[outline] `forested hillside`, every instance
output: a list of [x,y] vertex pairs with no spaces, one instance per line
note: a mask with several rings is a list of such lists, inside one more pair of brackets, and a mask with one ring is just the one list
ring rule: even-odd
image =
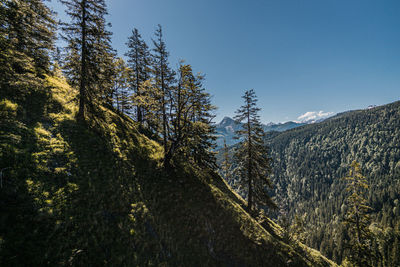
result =
[[162,148],[156,143],[138,132],[137,125],[130,119],[103,108],[100,117],[92,118],[89,128],[83,127],[73,118],[78,106],[69,103],[77,93],[64,83],[63,78],[47,77],[47,85],[51,88],[39,119],[28,124],[19,119],[19,113],[23,113],[24,107],[7,100],[1,102],[1,122],[4,127],[1,131],[1,165],[4,172],[1,190],[1,214],[0,235],[1,239],[0,262],[5,265],[51,265],[138,265],[142,266],[165,264],[169,266],[194,264],[203,266],[240,265],[262,266],[274,263],[281,267],[289,261],[298,266],[331,265],[319,253],[304,247],[293,249],[280,239],[281,227],[264,218],[267,231],[243,210],[244,202],[229,189],[219,176],[212,172],[182,164],[169,174],[164,173],[162,167]]
[[[272,169],[271,178],[274,188],[270,191],[279,207],[278,212],[267,208],[267,213],[282,224],[290,236],[300,237],[308,245],[319,250],[329,258],[340,264],[351,252],[351,248],[345,247],[349,238],[344,218],[349,207],[346,199],[349,195],[344,178],[347,174],[352,161],[360,162],[362,173],[367,179],[369,187],[367,191],[367,204],[372,208],[368,212],[371,218],[369,228],[373,236],[371,247],[374,252],[370,256],[376,266],[397,266],[400,262],[399,252],[400,224],[400,102],[395,102],[390,104],[369,109],[345,112],[319,123],[306,125],[283,132],[267,132],[266,143],[269,148],[269,155],[272,159]],[[234,174],[235,164],[226,164],[226,159],[232,159],[236,146],[220,150],[218,161],[221,167],[221,172],[233,188],[245,198],[247,194]]]
[[286,213],[292,223],[296,214],[304,220],[307,244],[319,250],[333,260],[340,263],[346,254],[344,243],[347,238],[343,224],[343,216],[347,208],[345,200],[348,194],[345,189],[345,182],[342,178],[346,175],[350,163],[354,160],[359,161],[363,173],[367,178],[369,184],[368,195],[368,204],[372,209],[370,213],[373,223],[370,228],[376,237],[374,246],[375,254],[382,266],[396,266],[400,264],[399,258],[400,218],[400,101],[370,109],[347,112],[340,114],[321,123],[308,125],[281,133],[270,134],[267,138],[273,160],[273,171],[272,178],[275,189],[276,201],[281,204],[281,212],[278,216]]
[[203,76],[193,74],[190,65],[181,63],[176,71],[168,67],[168,54],[160,25],[156,31],[151,54],[135,28],[127,44],[130,49],[128,64],[116,56],[110,42],[111,32],[107,29],[105,1],[63,1],[71,20],[62,24],[67,49],[60,55],[54,44],[56,19],[43,1],[20,1],[8,0],[0,4],[0,209],[0,266],[310,266],[337,266],[318,252],[298,242],[288,243],[281,227],[262,214],[255,216],[245,212],[246,202],[232,191],[217,172],[212,150],[213,129],[211,122],[213,106],[202,84]]

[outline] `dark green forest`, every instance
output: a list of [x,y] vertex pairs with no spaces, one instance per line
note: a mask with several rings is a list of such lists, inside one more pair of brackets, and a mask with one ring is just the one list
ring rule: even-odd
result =
[[[210,96],[203,84],[204,75],[193,74],[191,66],[183,62],[174,70],[169,66],[168,53],[161,26],[157,27],[151,47],[145,43],[135,28],[127,39],[128,52],[126,62],[118,57],[110,42],[111,30],[106,20],[107,8],[104,1],[84,0],[60,1],[66,6],[69,20],[57,25],[55,15],[42,0],[7,0],[0,3],[0,225],[0,266],[296,266],[337,266],[333,262],[300,242],[288,242],[283,228],[261,213],[256,215],[246,212],[247,203],[229,187],[217,171],[213,149],[214,129],[212,122],[214,106],[210,103]],[[67,47],[56,47],[56,29],[60,30]]]
[[337,262],[341,262],[345,253],[343,249],[343,242],[346,238],[341,221],[347,208],[345,198],[347,193],[344,189],[345,183],[341,178],[345,176],[351,161],[355,160],[361,164],[362,172],[367,178],[369,186],[367,197],[371,211],[372,223],[371,227],[376,239],[374,244],[376,256],[383,266],[394,266],[399,265],[399,244],[400,216],[399,212],[400,182],[400,101],[387,105],[366,110],[354,111],[338,115],[319,124],[304,126],[267,139],[271,149],[271,155],[274,159],[273,180],[276,187],[275,191],[277,198],[284,202],[289,217],[293,217],[298,214],[303,217],[309,233],[306,243],[318,249],[327,256]]
[[[270,132],[266,134],[266,142],[269,147],[272,160],[272,172],[271,177],[274,187],[270,192],[280,207],[279,211],[267,210],[267,213],[283,225],[287,224],[294,229],[299,225],[302,238],[306,244],[321,251],[325,255],[339,264],[353,252],[346,245],[349,240],[347,227],[343,222],[348,207],[345,177],[353,160],[359,162],[364,176],[366,176],[369,187],[365,194],[368,205],[372,208],[367,212],[370,217],[369,228],[373,236],[370,246],[373,251],[370,256],[373,261],[373,266],[399,266],[400,210],[400,102],[395,102],[390,104],[369,109],[345,112],[319,123],[304,126],[283,132]],[[228,182],[238,191],[245,195],[233,176]],[[223,162],[222,155],[218,159]]]

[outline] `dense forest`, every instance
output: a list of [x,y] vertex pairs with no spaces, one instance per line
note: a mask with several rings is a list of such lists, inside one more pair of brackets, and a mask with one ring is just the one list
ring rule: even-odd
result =
[[[0,11],[0,265],[5,266],[293,266],[337,266],[333,262],[300,242],[288,242],[283,228],[254,208],[250,214],[246,211],[247,203],[229,187],[217,172],[213,149],[214,129],[212,122],[214,107],[203,85],[204,75],[193,74],[191,66],[182,62],[175,70],[169,67],[168,54],[161,25],[157,27],[151,47],[147,46],[135,28],[127,39],[128,52],[125,61],[118,57],[111,44],[111,32],[105,17],[107,10],[104,0],[61,0],[67,9],[69,20],[57,25],[55,16],[42,0],[7,0],[1,2]],[[56,29],[61,30],[66,47],[55,47]]]
[[376,237],[376,256],[380,259],[383,266],[395,266],[399,264],[399,230],[400,167],[400,101],[391,104],[371,109],[350,112],[339,115],[320,124],[305,126],[274,137],[269,140],[272,156],[275,160],[273,179],[276,185],[276,196],[287,203],[286,207],[290,215],[301,214],[308,225],[310,234],[307,238],[307,243],[321,250],[324,254],[338,262],[343,259],[343,242],[346,238],[344,229],[340,222],[346,209],[344,181],[339,178],[344,177],[352,160],[360,162],[364,174],[368,179],[370,187],[368,191],[368,202],[371,207],[372,223],[371,227]]
[[[285,225],[301,226],[302,239],[307,244],[319,250],[328,257],[340,263],[353,252],[345,246],[349,239],[347,227],[343,222],[348,207],[345,177],[353,160],[360,163],[362,173],[366,176],[369,187],[365,194],[368,206],[372,208],[367,212],[370,217],[369,228],[373,237],[370,245],[373,251],[370,256],[374,261],[373,266],[396,266],[400,264],[399,258],[400,218],[399,208],[400,188],[400,102],[395,102],[390,104],[369,109],[346,112],[319,123],[307,125],[280,133],[276,132],[268,132],[265,138],[270,150],[270,155],[273,161],[271,179],[274,186],[270,193],[275,196],[275,201],[280,204],[280,211],[267,210],[267,213]],[[232,175],[228,182],[245,197],[246,193]],[[221,154],[218,159],[222,163],[224,159]],[[227,151],[232,154],[234,147]]]

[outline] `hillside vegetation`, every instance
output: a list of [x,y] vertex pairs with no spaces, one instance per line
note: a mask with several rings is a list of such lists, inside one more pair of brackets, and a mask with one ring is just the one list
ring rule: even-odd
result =
[[243,210],[244,201],[232,192],[223,180],[211,170],[204,170],[182,163],[168,175],[161,169],[162,149],[159,144],[139,132],[136,123],[126,116],[100,106],[95,117],[91,116],[84,125],[75,120],[77,107],[74,101],[77,92],[68,86],[62,77],[48,76],[42,89],[38,89],[41,97],[35,97],[35,110],[30,110],[23,104],[4,99],[0,103],[1,120],[0,167],[5,168],[1,186],[0,259],[1,265],[26,266],[64,265],[93,266],[105,265],[122,266],[146,266],[153,265],[176,266],[328,266],[335,265],[316,252],[300,244],[295,249],[282,241],[280,227],[267,218],[263,219],[263,227]]

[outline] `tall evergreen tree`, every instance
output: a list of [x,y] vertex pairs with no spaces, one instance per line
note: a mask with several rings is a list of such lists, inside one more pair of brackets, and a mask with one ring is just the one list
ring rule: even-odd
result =
[[113,81],[113,85],[111,93],[111,96],[110,96],[118,111],[129,114],[132,104],[129,87],[130,70],[127,66],[125,62],[122,58],[117,58],[114,62],[114,71],[115,75]]
[[189,140],[192,140],[191,147],[192,154],[196,162],[201,165],[205,165],[211,168],[215,168],[215,153],[210,150],[215,148],[215,127],[212,121],[215,117],[214,113],[213,113],[216,108],[211,102],[211,98],[210,94],[206,92],[203,86],[204,76],[201,74],[195,74],[193,83],[188,83],[190,84],[189,88],[193,94],[193,99],[191,103],[193,107],[193,112],[191,116],[191,130],[192,135]]
[[244,105],[237,110],[234,118],[237,123],[244,123],[242,129],[236,131],[236,138],[242,140],[239,144],[234,153],[234,161],[237,165],[235,170],[242,186],[247,189],[247,210],[252,213],[254,206],[263,206],[276,207],[276,205],[267,193],[267,189],[272,187],[271,180],[267,177],[271,170],[270,164],[271,160],[269,156],[268,150],[264,142],[264,132],[261,126],[260,119],[258,113],[261,109],[256,106],[257,99],[254,90],[252,89],[245,92],[243,97],[244,101]]
[[190,115],[193,111],[193,106],[189,104],[193,101],[193,95],[190,90],[190,83],[194,81],[194,78],[190,64],[185,66],[181,60],[177,75],[177,85],[170,88],[171,94],[171,100],[174,99],[171,103],[171,144],[166,155],[167,161],[169,161],[175,153],[177,151],[182,150],[184,145],[187,145],[186,141],[187,141],[189,132],[188,130],[191,124]]
[[170,69],[168,61],[169,52],[166,49],[166,45],[163,37],[162,28],[159,24],[155,33],[155,40],[153,40],[154,47],[152,57],[152,70],[155,82],[155,85],[158,89],[160,93],[158,101],[160,106],[158,111],[161,116],[161,131],[162,141],[164,149],[164,167],[167,168],[169,167],[169,158],[167,157],[168,149],[168,143],[170,130],[169,117],[170,101],[171,95],[170,88],[173,84],[175,75],[174,71]]
[[[104,42],[104,36],[98,35],[96,39],[95,46],[97,48],[93,49],[97,52],[95,55],[95,60],[91,63],[95,62],[96,65],[92,64],[92,68],[96,68],[98,72],[96,74],[96,82],[93,88],[96,95],[93,96],[94,99],[99,101],[103,104],[107,105],[112,106],[112,98],[110,98],[110,94],[113,89],[113,78],[117,75],[116,70],[114,65],[116,58],[116,52],[111,46],[111,42]],[[106,33],[111,35],[111,32]],[[98,26],[101,27],[101,25]]]
[[350,261],[358,266],[371,266],[372,258],[373,254],[371,250],[371,233],[369,229],[370,219],[367,212],[371,209],[367,204],[367,201],[364,196],[368,187],[368,185],[366,177],[362,175],[359,163],[353,161],[350,166],[349,174],[344,178],[347,183],[346,189],[350,194],[346,199],[348,207],[344,220],[344,223],[347,227],[350,240],[348,245]]
[[[145,93],[140,90],[144,88],[140,86],[142,83],[149,79],[150,75],[150,55],[149,50],[147,45],[144,41],[136,28],[134,28],[131,35],[128,39],[127,45],[129,49],[127,53],[125,54],[128,58],[128,64],[131,69],[131,86],[136,97],[140,98]],[[142,106],[136,106],[136,118],[139,123],[143,123],[143,115],[144,111]]]
[[154,79],[150,78],[142,83],[141,84],[139,89],[141,93],[141,95],[133,94],[132,98],[132,102],[134,106],[139,107],[142,112],[143,125],[151,131],[154,135],[159,135],[160,131],[161,120],[161,116],[159,100],[161,99],[162,93],[160,89],[155,85]]
[[215,167],[215,159],[213,154],[209,149],[213,147],[214,133],[214,128],[212,124],[212,120],[214,116],[212,112],[215,108],[211,103],[210,96],[203,87],[202,82],[204,78],[201,74],[194,75],[190,65],[181,62],[178,71],[178,80],[176,86],[171,87],[171,107],[170,118],[171,122],[170,137],[171,141],[166,156],[167,161],[171,160],[174,155],[178,153],[182,154],[192,159],[199,164],[203,164],[210,167]]
[[64,38],[68,43],[69,56],[66,59],[67,61],[64,67],[68,76],[70,83],[79,89],[79,110],[77,115],[77,119],[84,120],[88,107],[93,107],[94,102],[99,101],[101,96],[104,96],[106,90],[110,89],[112,85],[108,83],[111,76],[110,69],[113,51],[111,47],[111,32],[106,30],[106,22],[104,17],[107,13],[106,5],[104,0],[60,0],[66,7],[66,11],[72,20],[68,23],[63,23]]

